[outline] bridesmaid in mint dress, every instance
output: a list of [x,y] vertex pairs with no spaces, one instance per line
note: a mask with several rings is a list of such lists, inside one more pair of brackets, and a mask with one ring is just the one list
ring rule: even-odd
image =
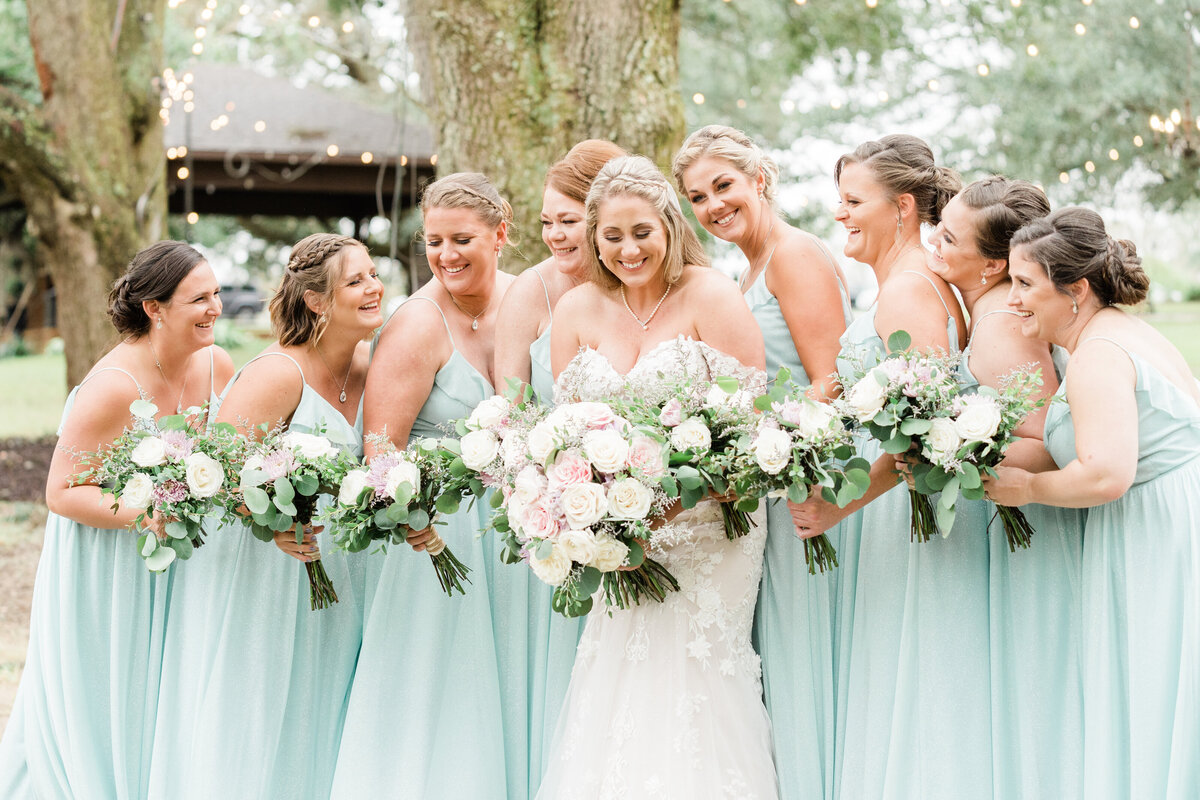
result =
[[1178,800],[1200,796],[1200,488],[1200,388],[1179,351],[1151,326],[1113,305],[1140,303],[1150,284],[1132,243],[1109,238],[1100,217],[1088,209],[1066,208],[1022,228],[1013,239],[1010,305],[1022,315],[1022,332],[1068,349],[1072,357],[1045,426],[1047,447],[1060,469],[1036,473],[1001,467],[999,479],[987,482],[988,493],[998,504],[1019,505],[1032,502],[1087,509],[1082,570],[1083,668],[1083,798],[1105,800],[1151,797]]
[[[674,159],[673,173],[680,192],[689,199],[695,217],[710,234],[738,245],[749,264],[740,286],[764,337],[768,380],[783,366],[790,370],[793,382],[810,387],[810,396],[821,401],[836,393],[836,361],[840,336],[851,319],[850,307],[843,276],[826,248],[816,237],[790,226],[780,218],[774,204],[778,167],[743,132],[725,126],[709,125],[690,135]],[[833,632],[839,568],[811,575],[786,500],[767,500],[767,535],[763,574],[755,615],[753,639],[762,660],[764,699],[771,720],[776,765],[782,798],[832,798],[835,723]],[[835,548],[840,538],[840,527],[830,532]]]
[[[895,469],[895,461],[872,440],[863,442],[860,454],[872,461],[871,486],[864,498],[841,510],[815,497],[792,511],[798,528],[821,531],[846,518],[840,557],[845,566],[835,622],[835,687],[837,707],[834,795],[841,798],[992,798],[988,621],[988,556],[983,502],[960,501],[956,523],[946,536],[910,544],[908,494]],[[886,355],[885,343],[893,331],[906,330],[917,348],[961,349],[965,331],[962,312],[950,287],[928,269],[920,238],[920,223],[936,224],[946,203],[961,185],[955,173],[936,164],[927,145],[911,136],[893,135],[865,144],[840,159],[835,172],[841,201],[836,217],[848,230],[845,254],[871,266],[880,285],[877,304],[851,323],[842,339],[839,369],[847,380],[855,360],[870,368]]]
[[[275,546],[257,540],[244,525],[233,524],[214,531],[195,561],[180,571],[170,602],[162,691],[154,746],[151,796],[178,798],[248,797],[327,798],[361,635],[365,555],[333,550],[327,531],[308,531],[298,546],[294,530],[277,534]],[[278,340],[244,367],[226,391],[218,418],[236,425],[285,424],[288,430],[323,435],[339,448],[359,457],[362,450],[360,411],[372,333],[380,324],[383,289],[366,248],[354,238],[315,233],[296,244],[269,310]],[[302,562],[320,557],[337,593],[338,602],[323,610],[310,610],[308,578]]]
[[[0,746],[0,794],[4,797],[146,797],[172,572],[150,573],[136,551],[135,533],[126,529],[141,511],[114,502],[94,484],[69,484],[80,467],[74,453],[93,451],[115,439],[131,423],[129,405],[141,396],[154,400],[162,417],[208,402],[233,371],[229,356],[213,344],[213,323],[221,313],[218,282],[200,253],[184,243],[162,241],[138,253],[109,295],[109,317],[124,340],[101,358],[67,400],[47,483],[48,520],[32,600],[29,648],[13,711]],[[149,527],[158,530],[163,521],[152,515]]]
[[[486,497],[439,518],[438,534],[471,571],[465,594],[446,597],[425,554],[396,546],[369,557],[363,644],[351,693],[332,794],[333,798],[524,798],[529,792],[528,722],[529,571],[500,563],[500,537],[483,533],[490,510]],[[427,257],[434,278],[398,309],[378,337],[364,408],[366,431],[385,434],[400,448],[413,438],[446,435],[450,421],[467,416],[478,403],[494,394],[490,373],[496,312],[512,277],[497,270],[498,254],[507,241],[511,210],[483,175],[458,172],[427,186],[421,203]],[[410,533],[409,543],[420,552],[432,534],[428,530]]]
[[[1080,591],[1084,514],[1080,511],[1030,503],[1021,509],[1036,532],[1029,548],[1010,552],[1001,520],[993,519],[988,531],[990,547],[990,625],[992,676],[992,720],[994,784],[996,797],[1082,798],[1081,598]],[[1004,375],[1032,364],[1040,368],[1047,405],[1031,414],[1015,431],[1023,438],[1009,448],[1004,464],[1039,471],[1055,468],[1042,440],[1050,398],[1060,385],[1051,345],[1021,334],[1021,316],[1006,306],[1011,283],[1007,274],[1010,237],[1024,224],[1047,215],[1051,209],[1043,191],[1029,183],[995,176],[971,183],[947,205],[932,238],[930,269],[958,288],[971,319],[970,338],[960,365],[960,381],[966,391],[981,384],[999,389]]]
[[[550,359],[550,343],[553,309],[562,295],[586,279],[585,200],[593,179],[608,160],[627,154],[618,146],[605,140],[586,140],[573,146],[564,158],[552,166],[546,176],[541,217],[542,239],[552,256],[520,274],[505,294],[496,321],[494,370],[497,392],[505,392],[511,378],[530,385],[538,402],[552,405],[554,384]],[[546,766],[549,744],[565,697],[584,620],[565,618],[551,609],[552,588],[538,580],[529,580],[528,669],[528,716],[530,795],[535,791]]]

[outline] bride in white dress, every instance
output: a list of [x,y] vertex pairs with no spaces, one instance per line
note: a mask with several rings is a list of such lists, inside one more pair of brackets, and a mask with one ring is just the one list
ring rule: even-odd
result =
[[[763,520],[746,537],[727,541],[716,500],[704,500],[691,510],[678,511],[652,542],[651,554],[670,570],[681,586],[662,603],[647,601],[623,611],[597,606],[587,621],[539,798],[547,800],[594,798],[730,798],[762,800],[778,797],[768,718],[762,701],[760,660],[750,645],[750,632],[760,577],[765,536]],[[707,261],[669,183],[649,160],[635,156],[611,160],[596,178],[586,204],[587,240],[593,279],[563,296],[557,309],[551,344],[557,400],[588,400],[633,393],[659,400],[673,381],[732,375],[762,386],[764,355],[761,333],[734,282],[706,266]]]

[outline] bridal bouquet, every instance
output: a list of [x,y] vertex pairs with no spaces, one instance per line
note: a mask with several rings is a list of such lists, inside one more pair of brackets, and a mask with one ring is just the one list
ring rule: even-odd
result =
[[[938,525],[947,532],[954,521],[956,500],[959,495],[974,500],[985,496],[980,473],[995,475],[994,467],[1002,460],[1008,447],[1016,438],[1014,431],[1027,415],[1044,403],[1044,399],[1035,399],[1042,382],[1039,368],[1032,371],[1018,369],[1004,378],[1000,392],[984,385],[973,393],[956,395],[950,399],[943,416],[934,417],[920,440],[920,458],[911,467],[915,490],[925,495],[941,492],[936,513]],[[997,512],[1003,523],[1010,551],[1029,547],[1033,529],[1019,508],[997,506]]]
[[[754,395],[732,377],[719,377],[710,382],[684,382],[672,387],[667,399],[657,402],[637,397],[614,400],[614,409],[645,435],[662,443],[666,451],[667,469],[660,482],[667,496],[679,499],[683,508],[691,508],[710,494],[725,495],[731,490],[730,478],[738,468],[736,444],[755,430]],[[748,513],[757,506],[757,496],[720,503],[726,535],[731,540],[747,534],[753,524]]]
[[[81,457],[88,468],[73,477],[74,483],[100,483],[103,492],[114,497],[114,512],[120,503],[140,511],[130,527],[143,530],[136,543],[148,569],[158,572],[164,570],[177,559],[188,559],[203,542],[202,529],[204,518],[227,509],[228,487],[236,477],[235,467],[238,436],[233,426],[223,423],[205,431],[206,408],[194,407],[184,413],[155,420],[157,406],[141,398],[129,405],[134,423],[111,443]],[[166,521],[158,536],[146,529],[146,518],[155,513]]]
[[[398,450],[385,435],[372,434],[368,438],[376,447],[376,454],[367,465],[349,468],[341,478],[337,501],[321,517],[321,522],[329,527],[335,544],[346,551],[358,553],[377,541],[386,552],[387,543],[403,544],[409,530],[421,531],[432,526],[439,511],[451,514],[460,504],[460,492],[449,487],[452,483],[449,467],[456,455],[433,438],[417,440],[403,451]],[[436,533],[426,547],[442,589],[451,597],[454,590],[465,595],[462,582],[470,571],[453,553]]]
[[[819,491],[827,501],[842,507],[864,495],[870,483],[869,462],[854,456],[852,438],[837,410],[830,405],[813,401],[806,396],[804,389],[790,382],[790,371],[782,367],[771,389],[755,400],[755,407],[763,412],[753,435],[738,442],[743,459],[731,482],[738,497],[751,498],[756,506],[758,497],[783,497],[800,504],[813,491]],[[809,574],[838,566],[835,549],[824,533],[803,540]]]
[[[905,331],[895,331],[886,343],[890,354],[876,366],[862,373],[837,402],[848,417],[863,425],[872,437],[880,442],[884,452],[894,455],[905,453],[914,448],[922,454],[944,451],[949,445],[947,434],[953,423],[946,417],[951,404],[959,393],[957,374],[958,356],[932,352],[921,354],[908,350],[912,340]],[[946,532],[953,520],[958,481],[951,487],[948,481],[943,487],[949,489],[936,510],[929,496],[929,484],[923,484],[920,491],[914,484],[909,489],[911,510],[910,539],[926,542],[942,522]],[[981,487],[977,473],[974,480]]]
[[[311,526],[315,513],[319,494],[337,494],[342,476],[358,462],[323,436],[278,428],[267,430],[264,425],[265,436],[259,441],[247,441],[244,461],[240,468],[240,488],[244,504],[243,515],[253,534],[265,543],[273,541],[275,533],[295,529],[297,544],[302,541],[305,527]],[[310,605],[313,610],[323,609],[338,601],[335,589],[319,559],[305,563],[310,586]]]
[[666,451],[660,442],[638,432],[605,402],[564,403],[549,411],[522,408],[510,400],[494,398],[473,416],[478,431],[487,431],[492,437],[461,438],[461,456],[467,467],[501,488],[493,502],[499,507],[492,524],[506,542],[506,562],[525,561],[540,580],[555,587],[552,608],[570,618],[590,612],[595,591],[603,588],[607,604],[623,609],[645,597],[662,602],[668,592],[678,590],[678,583],[665,567],[646,554],[652,536],[651,523],[673,503],[659,482],[666,474]]

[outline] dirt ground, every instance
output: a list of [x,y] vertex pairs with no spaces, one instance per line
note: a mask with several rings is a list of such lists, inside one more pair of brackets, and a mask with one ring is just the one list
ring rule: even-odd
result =
[[25,658],[31,597],[47,512],[43,502],[45,478],[54,444],[54,438],[32,440],[12,439],[0,440],[0,730],[7,722]]

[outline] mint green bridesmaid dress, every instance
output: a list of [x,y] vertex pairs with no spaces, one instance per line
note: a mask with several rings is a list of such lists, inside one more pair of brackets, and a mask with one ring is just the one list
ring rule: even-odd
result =
[[[1082,570],[1083,670],[1083,796],[1089,800],[1192,800],[1200,796],[1200,406],[1139,355],[1106,338],[1114,358],[1128,357],[1136,370],[1138,461],[1133,484],[1118,500],[1088,509],[1085,528]],[[1076,459],[1075,434],[1064,382],[1045,422],[1047,448],[1060,468]]]

